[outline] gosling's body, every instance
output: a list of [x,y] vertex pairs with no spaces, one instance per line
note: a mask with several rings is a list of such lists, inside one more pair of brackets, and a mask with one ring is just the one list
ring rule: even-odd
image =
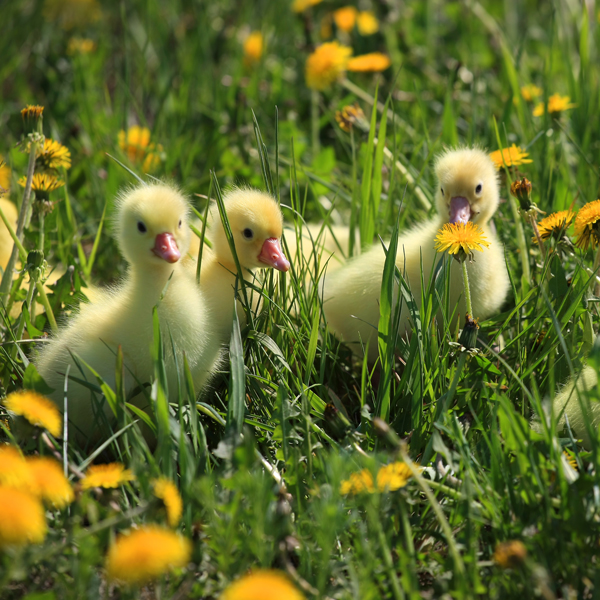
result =
[[[502,246],[488,223],[499,203],[497,175],[494,165],[483,151],[476,149],[460,149],[446,152],[437,159],[435,169],[439,185],[436,197],[438,214],[428,221],[418,225],[399,236],[396,265],[409,284],[414,297],[420,308],[422,276],[426,286],[441,255],[435,251],[435,236],[444,223],[471,220],[479,225],[491,247],[475,254],[475,262],[467,263],[470,284],[474,317],[483,320],[498,310],[504,301],[509,288],[509,280],[505,265]],[[385,258],[385,253],[380,244],[376,245],[324,279],[324,313],[330,329],[349,344],[358,357],[363,355],[360,347],[368,345],[369,360],[375,361],[378,355],[377,332],[380,312],[379,303]],[[458,304],[458,313],[464,318],[466,309],[461,268],[457,261],[451,260],[450,308]],[[401,335],[412,330],[409,310],[404,302],[400,319],[399,331]]]
[[[337,225],[324,226],[317,224],[309,223],[302,225],[300,241],[298,240],[295,230],[287,227],[284,230],[284,237],[290,256],[290,261],[301,268],[305,268],[312,281],[316,281],[318,273],[314,273],[315,268],[330,273],[344,265],[348,256],[350,236],[350,231],[348,227]],[[359,249],[359,242],[357,238],[354,249]]]
[[[86,367],[78,368],[72,354],[89,364],[111,387],[115,387],[115,357],[118,346],[122,348],[124,359],[124,381],[127,394],[140,384],[153,380],[153,362],[150,348],[153,341],[153,309],[157,304],[163,342],[169,391],[173,393],[177,388],[177,359],[180,370],[185,352],[197,388],[201,387],[209,376],[212,365],[204,361],[207,328],[210,318],[206,304],[193,278],[193,273],[179,261],[179,255],[184,254],[189,243],[189,230],[186,225],[188,203],[176,190],[163,184],[136,187],[121,199],[117,215],[117,237],[122,252],[130,264],[130,268],[121,285],[113,289],[98,292],[93,304],[88,305],[43,348],[36,362],[39,372],[54,390],[50,397],[62,409],[66,368],[70,365],[70,375],[97,384],[96,379]],[[87,438],[99,436],[94,426],[100,422],[95,414],[97,408],[87,388],[70,379],[68,391],[68,405],[69,419],[79,436]],[[132,402],[145,410],[147,402],[143,394],[138,394]],[[104,400],[101,410],[109,421],[113,414]],[[160,298],[168,282],[166,293]],[[171,345],[175,346],[175,358]]]
[[600,421],[600,402],[592,400],[588,401],[585,393],[594,389],[598,384],[598,373],[591,366],[585,366],[579,375],[565,385],[556,396],[553,403],[554,414],[561,415],[558,424],[558,430],[562,431],[566,425],[566,418],[568,418],[569,425],[575,437],[582,440],[582,444],[587,450],[591,449],[591,442],[586,423],[591,426],[592,431],[596,431]]

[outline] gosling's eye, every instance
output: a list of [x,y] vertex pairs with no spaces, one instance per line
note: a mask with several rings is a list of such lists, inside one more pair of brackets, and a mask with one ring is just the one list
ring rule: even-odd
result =
[[180,229],[182,226],[182,220],[180,220],[178,226]]
[[146,233],[147,229],[145,225],[142,221],[138,221],[137,224],[137,228],[140,233]]
[[254,233],[252,229],[248,228],[245,228],[242,233],[243,233],[243,236],[247,239],[251,239],[254,237]]
[[482,184],[480,183],[476,186],[475,191],[476,192],[474,193],[479,194],[482,192]]
[[444,191],[443,188],[439,188],[441,189],[441,194],[444,195]]

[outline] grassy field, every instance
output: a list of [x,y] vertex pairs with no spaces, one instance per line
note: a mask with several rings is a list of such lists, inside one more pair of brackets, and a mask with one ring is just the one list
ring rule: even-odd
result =
[[[72,165],[55,169],[65,185],[50,193],[38,193],[22,242],[32,261],[43,258],[51,268],[30,265],[31,277],[44,279],[55,265],[63,276],[51,288],[47,303],[23,273],[3,297],[0,337],[0,394],[44,388],[31,363],[38,337],[53,329],[48,307],[60,325],[84,299],[87,285],[114,284],[127,270],[109,230],[117,191],[135,180],[111,155],[134,172],[176,182],[188,193],[201,213],[218,187],[247,183],[279,197],[287,223],[300,233],[304,222],[344,224],[358,228],[362,245],[389,239],[398,219],[401,231],[431,215],[434,190],[433,157],[448,145],[477,145],[490,152],[517,144],[531,161],[501,170],[503,200],[493,222],[504,247],[512,288],[501,312],[480,324],[478,351],[466,354],[457,343],[459,332],[435,322],[439,300],[434,287],[425,291],[421,311],[412,317],[419,332],[384,354],[376,366],[353,360],[349,349],[328,331],[317,286],[304,285],[306,274],[314,280],[325,265],[297,258],[288,274],[254,283],[265,300],[241,331],[236,320],[227,366],[198,397],[188,385],[167,392],[171,410],[150,415],[160,441],[151,451],[133,426],[102,445],[64,448],[59,436],[24,425],[1,408],[2,438],[30,457],[36,454],[60,459],[75,490],[74,500],[61,508],[47,506],[34,543],[10,544],[0,523],[0,597],[45,600],[69,598],[217,598],[248,570],[272,569],[259,596],[231,587],[223,598],[356,598],[600,598],[600,447],[596,429],[587,450],[551,419],[536,434],[529,425],[584,362],[600,369],[598,297],[594,293],[595,252],[549,238],[542,254],[529,219],[509,194],[510,181],[525,175],[533,184],[532,200],[545,213],[580,207],[599,198],[600,154],[600,13],[594,2],[385,1],[359,3],[378,18],[377,32],[344,31],[340,1],[325,0],[296,13],[290,2],[191,1],[5,0],[0,8],[4,28],[0,40],[0,149],[5,196],[20,207],[30,158],[27,143],[35,120],[23,121],[20,110],[29,104],[43,106],[42,133],[69,148]],[[107,559],[107,554],[128,530],[155,524],[173,529],[186,552],[168,573],[145,577],[139,556]],[[318,44],[335,39],[352,48],[354,56],[380,51],[392,60],[382,73],[344,71],[322,91],[308,88],[304,64]],[[81,475],[109,457],[132,471],[115,488],[88,488]],[[340,128],[335,113],[357,101],[371,130]],[[154,481],[161,476],[174,482],[183,501],[181,518],[174,517],[172,501],[161,499]],[[556,94],[566,98],[561,111],[535,110]],[[140,578],[130,585],[116,574],[115,559]],[[161,372],[160,341],[156,339],[157,373]]]

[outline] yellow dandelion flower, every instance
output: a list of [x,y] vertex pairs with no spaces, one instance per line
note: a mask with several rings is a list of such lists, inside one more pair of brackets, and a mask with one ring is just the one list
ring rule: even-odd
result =
[[182,499],[176,486],[171,480],[162,477],[153,481],[154,493],[156,497],[162,500],[165,506],[167,514],[167,520],[170,526],[176,527],[181,518],[183,507]]
[[[570,102],[570,98],[567,96],[560,96],[559,94],[555,94],[548,98],[548,113],[553,114],[559,113],[575,107],[577,105]],[[545,107],[543,102],[534,107],[533,116],[542,116],[545,112]]]
[[258,31],[253,31],[246,39],[243,46],[244,56],[244,64],[247,66],[252,66],[260,61],[260,59],[263,53],[264,45],[264,41],[262,33]]
[[39,149],[37,157],[36,157],[42,168],[47,169],[56,169],[60,167],[64,167],[68,170],[71,166],[71,154],[68,148],[63,145],[59,142],[45,137],[44,147]]
[[[553,237],[556,239],[560,239],[565,233],[567,229],[575,217],[575,213],[570,210],[564,210],[553,213],[541,220],[538,224],[538,228],[541,239],[545,240]],[[535,236],[531,240],[537,244],[537,239]]]
[[347,65],[347,70],[355,72],[378,72],[386,70],[391,64],[390,58],[386,55],[381,53],[376,52],[349,58]]
[[134,476],[130,469],[126,469],[121,463],[112,463],[101,465],[91,465],[86,472],[85,476],[81,481],[82,489],[87,490],[95,487],[108,488],[115,488],[127,482],[134,480]]
[[306,82],[309,88],[317,90],[324,90],[328,88],[336,81],[342,77],[345,71],[347,62],[352,52],[351,48],[340,44],[336,41],[321,44],[307,59],[305,72],[306,78]]
[[32,424],[45,429],[51,433],[54,437],[59,437],[62,432],[62,417],[56,406],[52,401],[38,393],[30,390],[22,390],[9,394],[3,403],[9,411],[26,419]]
[[352,6],[346,6],[334,11],[333,14],[333,19],[338,29],[339,29],[345,32],[349,32],[353,29],[356,22],[358,12],[356,8]]
[[289,580],[282,572],[274,570],[257,570],[243,576],[228,587],[221,596],[219,600],[304,600],[304,596]]
[[24,119],[38,119],[42,116],[44,108],[43,106],[35,105],[28,105],[23,109],[21,110],[21,114]]
[[360,11],[357,16],[357,27],[360,35],[365,36],[371,35],[375,33],[379,30],[379,22],[372,11]]
[[5,486],[0,486],[0,505],[2,513],[0,520],[0,549],[9,546],[17,546],[34,543],[40,543],[44,540],[47,530],[44,510],[40,500],[21,490]]
[[527,555],[527,551],[526,548],[522,542],[517,540],[511,540],[511,541],[500,543],[496,546],[493,557],[496,562],[500,567],[505,569],[510,568],[514,568],[524,563]]
[[157,167],[160,162],[160,154],[164,148],[159,144],[150,143],[150,130],[144,127],[140,127],[136,125],[129,128],[126,132],[121,130],[118,135],[118,140],[119,146],[127,155],[130,161],[134,162],[142,165],[142,169],[146,172],[151,172]]
[[27,462],[19,450],[14,446],[3,443],[0,447],[0,485],[3,486],[17,488],[27,492],[31,491],[34,486],[34,481],[32,473]]
[[436,236],[436,244],[435,249],[439,252],[443,252],[447,250],[449,254],[454,255],[460,260],[464,260],[467,256],[471,258],[474,250],[482,252],[485,246],[489,249],[490,245],[485,238],[483,232],[479,227],[470,220],[466,224],[462,223],[446,223]]
[[543,91],[542,89],[533,84],[532,84],[521,87],[521,96],[525,101],[529,102],[538,97],[542,95]]
[[69,40],[67,48],[67,52],[69,55],[84,54],[88,54],[94,52],[96,49],[96,44],[92,39],[86,38],[73,37]]
[[2,155],[0,155],[0,197],[8,192],[10,188],[11,174],[11,170],[9,166],[4,162]]
[[118,135],[118,140],[119,146],[127,155],[132,162],[142,161],[145,157],[150,143],[150,129],[136,125],[128,128],[127,132],[121,130]]
[[297,13],[301,13],[311,7],[321,3],[324,0],[294,0],[292,7],[293,12]]
[[151,173],[157,168],[161,161],[161,153],[163,152],[163,148],[161,144],[156,144],[156,146],[151,144],[151,150],[157,150],[154,152],[149,152],[144,160],[142,164],[142,170],[147,173]]
[[373,477],[370,471],[366,469],[364,469],[356,473],[351,474],[348,480],[342,480],[340,487],[340,493],[345,495],[348,494],[357,494],[365,491],[367,492],[371,492],[375,491]]
[[[41,192],[51,192],[65,185],[64,181],[60,180],[54,175],[47,173],[37,173],[33,175],[32,185],[32,189]],[[22,176],[18,182],[21,187],[26,187],[26,176]]]
[[403,487],[406,486],[412,474],[408,466],[403,462],[395,462],[380,468],[377,474],[377,487],[379,491],[394,491]]
[[591,245],[593,248],[600,243],[600,198],[595,201],[589,202],[580,209],[575,219],[575,225],[576,245],[585,250]]
[[99,4],[97,0],[45,0],[43,10],[43,15],[46,20],[55,22],[65,30],[70,30],[76,28],[81,28],[97,21],[101,18],[102,12]]
[[534,161],[526,157],[530,156],[524,149],[513,144],[510,148],[506,148],[499,150],[497,150],[489,154],[490,159],[494,162],[498,170],[504,167],[504,163],[508,167],[531,163]]
[[34,482],[34,494],[59,509],[63,508],[74,501],[74,494],[72,486],[64,474],[61,466],[56,460],[45,457],[33,457],[27,459],[27,463],[32,474]]
[[162,576],[172,569],[183,567],[189,562],[191,554],[191,544],[189,540],[171,531],[155,525],[148,525],[125,535],[120,535],[109,550],[106,560],[106,567],[108,578],[112,580],[118,580],[128,584],[142,584]]

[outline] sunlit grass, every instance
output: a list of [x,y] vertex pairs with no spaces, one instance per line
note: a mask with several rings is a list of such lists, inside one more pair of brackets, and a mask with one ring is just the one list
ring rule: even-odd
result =
[[[381,75],[350,73],[317,96],[305,85],[304,67],[333,6],[318,2],[299,15],[278,2],[160,3],[153,1],[101,7],[67,30],[58,2],[8,3],[0,12],[10,24],[0,41],[3,54],[0,152],[10,168],[9,200],[21,207],[30,155],[17,145],[31,131],[19,112],[26,104],[44,105],[42,133],[69,148],[72,167],[55,169],[66,186],[33,194],[34,214],[24,222],[19,274],[10,282],[1,313],[0,376],[4,393],[24,388],[46,391],[30,362],[38,339],[51,330],[50,310],[58,323],[67,322],[91,285],[113,285],[126,267],[109,232],[116,194],[135,179],[109,153],[133,172],[176,181],[190,194],[199,212],[228,185],[247,183],[280,197],[288,229],[307,245],[306,222],[352,226],[353,254],[382,238],[392,253],[399,233],[431,215],[434,195],[433,157],[448,144],[479,145],[490,152],[517,145],[532,162],[500,167],[502,203],[493,221],[504,248],[512,289],[501,312],[480,324],[478,351],[462,356],[447,297],[449,270],[424,285],[419,310],[406,283],[398,282],[391,260],[386,267],[379,332],[392,333],[399,310],[392,290],[399,284],[416,332],[408,339],[380,338],[380,364],[359,360],[327,330],[318,281],[328,266],[326,257],[299,253],[286,275],[269,274],[246,283],[247,300],[238,305],[228,357],[206,390],[194,390],[184,363],[177,391],[161,380],[162,340],[155,339],[156,383],[151,415],[122,411],[112,437],[84,447],[2,413],[2,439],[20,447],[25,455],[42,454],[59,459],[77,492],[71,507],[45,513],[49,529],[42,544],[0,548],[0,595],[10,599],[40,592],[56,598],[136,597],[137,589],[109,587],[103,566],[115,539],[136,524],[168,525],[168,516],[151,483],[162,476],[175,482],[184,503],[177,531],[192,543],[190,563],[159,578],[147,594],[214,599],[250,569],[278,569],[306,598],[437,598],[447,594],[454,598],[591,597],[598,585],[598,435],[586,451],[571,433],[557,430],[557,414],[531,429],[561,385],[587,362],[598,369],[598,299],[594,294],[595,249],[578,249],[562,236],[544,239],[545,254],[532,239],[531,217],[520,213],[509,192],[512,181],[526,177],[533,185],[531,200],[545,213],[578,209],[598,198],[600,130],[597,16],[561,0],[550,3],[404,3],[393,10],[374,5],[380,30],[372,35],[331,30],[356,55],[384,51],[393,65]],[[341,483],[362,472],[375,481],[381,468],[399,459],[415,470],[404,487],[344,495]],[[111,490],[84,490],[80,483],[91,463],[120,461],[135,476]],[[334,114],[357,101],[365,114],[364,123],[341,130]],[[535,105],[557,95],[570,97],[570,109],[534,116]],[[262,55],[245,62],[244,45],[252,31],[262,33]],[[157,434],[156,447],[149,447],[135,422],[145,417]],[[542,91],[538,98],[525,97],[520,89],[533,84]],[[118,387],[103,393],[123,403],[126,392]],[[43,282],[52,270],[61,277],[44,292]],[[598,401],[596,389],[580,400]]]

